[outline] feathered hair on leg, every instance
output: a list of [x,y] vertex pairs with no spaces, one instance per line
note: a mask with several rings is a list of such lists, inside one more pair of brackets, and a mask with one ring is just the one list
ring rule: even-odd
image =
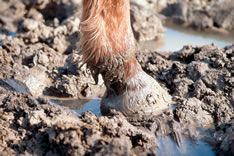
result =
[[130,24],[129,7],[129,0],[83,0],[82,20],[80,25],[81,39],[80,43],[81,53],[83,56],[83,62],[88,63],[96,64],[101,61],[106,57],[123,52],[129,47],[130,43],[132,44],[130,39],[131,35],[131,28],[129,28]]
[[102,53],[107,51],[106,47],[102,46],[104,41],[105,36],[106,38],[104,27],[104,22],[101,15],[104,6],[105,0],[83,0],[82,20],[80,25],[81,39],[80,43],[81,53],[83,56],[83,60],[86,64],[89,60],[90,61],[95,64],[97,63],[100,58],[101,60],[101,55]]

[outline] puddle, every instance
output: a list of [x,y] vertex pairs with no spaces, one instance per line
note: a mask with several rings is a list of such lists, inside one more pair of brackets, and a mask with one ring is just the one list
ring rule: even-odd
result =
[[216,33],[200,32],[175,26],[168,26],[170,27],[166,27],[166,31],[163,39],[162,39],[158,41],[147,41],[140,43],[140,47],[141,51],[145,51],[145,49],[149,49],[155,51],[155,50],[162,51],[177,51],[181,49],[184,45],[189,45],[200,46],[208,44],[214,44],[220,48],[222,48],[228,45],[230,45],[234,43],[234,33],[227,34],[225,35]]
[[50,98],[49,103],[56,104],[62,106],[67,107],[71,109],[80,115],[85,112],[88,111],[90,111],[97,116],[101,116],[100,107],[100,100],[102,99],[96,98],[95,98],[91,100],[83,99],[51,99]]
[[170,136],[166,136],[166,137],[161,138],[159,142],[159,147],[155,154],[158,156],[214,156],[216,155],[214,151],[210,145],[205,142],[201,140],[193,141],[190,140],[185,138],[182,142],[180,146],[180,147],[174,142]]
[[4,34],[5,35],[12,37],[16,37],[17,33],[18,32],[9,31],[3,28],[1,28],[0,31],[0,35]]

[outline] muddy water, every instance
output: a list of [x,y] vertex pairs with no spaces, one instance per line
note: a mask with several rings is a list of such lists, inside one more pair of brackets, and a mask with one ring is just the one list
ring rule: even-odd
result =
[[202,140],[194,141],[185,138],[182,142],[180,146],[180,147],[168,136],[161,138],[159,142],[159,147],[156,153],[157,156],[204,156],[215,156],[215,153],[210,145],[203,141]]
[[149,49],[154,51],[158,50],[159,51],[177,51],[181,49],[184,45],[188,45],[199,46],[210,44],[214,44],[220,48],[222,48],[226,46],[234,43],[234,32],[227,34],[214,33],[204,32],[200,32],[188,29],[186,29],[176,26],[167,26],[165,32],[165,37],[157,41],[146,41],[141,43],[140,46],[141,51],[145,51],[145,49]]

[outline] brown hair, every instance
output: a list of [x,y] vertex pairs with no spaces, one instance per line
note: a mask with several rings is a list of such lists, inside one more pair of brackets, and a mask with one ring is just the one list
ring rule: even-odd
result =
[[117,54],[125,53],[130,47],[134,46],[134,40],[132,32],[130,25],[130,7],[129,0],[83,0],[82,20],[80,25],[81,37],[80,48],[81,46],[81,53],[83,56],[84,62],[90,62],[96,64],[101,61],[106,57]]

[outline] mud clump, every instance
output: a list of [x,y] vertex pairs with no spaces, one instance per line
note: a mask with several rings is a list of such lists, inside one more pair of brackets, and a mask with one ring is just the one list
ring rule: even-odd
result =
[[231,121],[225,124],[223,124],[217,127],[215,132],[213,134],[213,140],[210,142],[215,145],[216,145],[217,151],[218,154],[222,156],[225,155],[230,156],[234,154],[234,141],[233,134],[234,124],[234,120],[232,119]]
[[234,136],[233,125],[234,112],[233,97],[233,72],[234,46],[228,46],[222,49],[220,49],[213,45],[206,45],[208,46],[198,47],[186,46],[180,51],[165,55],[155,52],[144,54],[138,54],[138,60],[141,62],[142,68],[165,85],[164,86],[168,88],[170,93],[172,94],[176,103],[176,107],[174,111],[174,119],[183,125],[189,124],[191,125],[195,123],[203,127],[210,127],[210,125],[214,125],[215,129],[210,132],[212,139],[209,139],[215,147],[218,155],[232,155],[233,151],[233,146],[234,140],[232,136]]
[[180,25],[188,26],[198,30],[215,31],[223,33],[226,33],[234,30],[234,25],[233,21],[234,17],[234,10],[233,12],[234,5],[233,1],[229,0],[220,1],[216,0],[209,1],[207,0],[194,0],[190,1],[174,1],[174,3],[167,4],[161,12],[163,14],[169,18],[171,20],[176,23]]
[[134,1],[132,1],[131,6],[131,19],[134,35],[137,41],[153,40],[158,39],[163,37],[164,33],[164,28],[162,24],[162,19],[158,13],[152,9],[151,9],[145,5],[140,4]]
[[0,146],[1,154],[6,155],[19,154],[28,155],[49,155],[53,154],[66,155],[79,155],[94,154],[106,155],[110,154],[119,155],[125,154],[134,155],[138,152],[145,153],[144,155],[152,153],[156,145],[153,135],[131,125],[121,114],[117,114],[113,117],[102,117],[98,118],[90,112],[86,112],[83,116],[79,117],[73,114],[68,110],[50,105],[41,100],[36,100],[29,96],[5,91],[0,88],[0,110],[1,114],[0,119],[0,140],[1,144]]
[[223,1],[215,0],[132,0],[132,3],[136,3],[141,5],[147,7],[148,10],[154,10],[158,14],[166,16],[166,23],[171,24],[171,23],[187,27],[190,27],[196,30],[205,31],[210,31],[215,32],[226,33],[230,32],[234,30],[234,25],[233,21],[234,17],[234,2],[231,0],[221,0]]
[[45,95],[65,97],[85,97],[94,95],[94,90],[101,90],[103,85],[100,82],[99,85],[95,85],[95,81],[93,79],[89,70],[81,63],[81,58],[78,54],[74,53],[66,55],[59,53],[47,45],[42,43],[29,44],[25,44],[21,38],[15,38],[7,37],[2,41],[2,45],[0,51],[0,61],[1,67],[0,80],[7,82],[10,86],[14,87],[19,81],[25,84],[25,86],[29,89],[31,94],[35,96]]
[[75,43],[79,40],[79,36],[77,33],[79,28],[80,18],[79,20],[81,10],[80,7],[80,1],[75,0],[55,1],[51,0],[37,1],[32,0],[20,1],[11,0],[2,2],[3,8],[2,6],[0,10],[1,32],[9,36],[15,35],[19,36],[27,43],[39,43],[37,42],[45,43],[55,50],[64,53],[71,53],[76,47]]
[[[96,86],[88,69],[84,66],[81,68],[82,63],[80,62],[81,58],[77,59],[77,44],[79,40],[80,6],[80,0],[54,1],[49,0],[39,1],[33,1],[29,0],[23,1],[17,1],[11,0],[9,1],[3,1],[3,6],[0,10],[1,14],[0,19],[3,18],[8,22],[3,22],[1,28],[5,30],[0,35],[0,60],[1,68],[0,79],[13,88],[13,90],[18,90],[20,89],[14,86],[23,86],[28,89],[33,96],[47,95],[51,96],[70,97],[75,97],[73,98],[92,96]],[[68,59],[73,63],[72,68],[69,64],[69,71],[66,63]],[[14,29],[9,29],[11,25]],[[73,71],[77,68],[76,72]],[[15,13],[16,11],[21,13]]]
[[227,48],[220,49],[213,45],[209,45],[201,47],[196,47],[186,46],[178,52],[172,53],[165,56],[157,53],[143,54],[139,54],[138,58],[145,70],[164,84],[177,102],[176,114],[179,118],[181,120],[191,119],[191,117],[200,122],[201,125],[213,123],[220,125],[229,121],[233,118],[233,98],[232,94],[233,86],[232,80],[233,52],[233,46],[225,47]]

